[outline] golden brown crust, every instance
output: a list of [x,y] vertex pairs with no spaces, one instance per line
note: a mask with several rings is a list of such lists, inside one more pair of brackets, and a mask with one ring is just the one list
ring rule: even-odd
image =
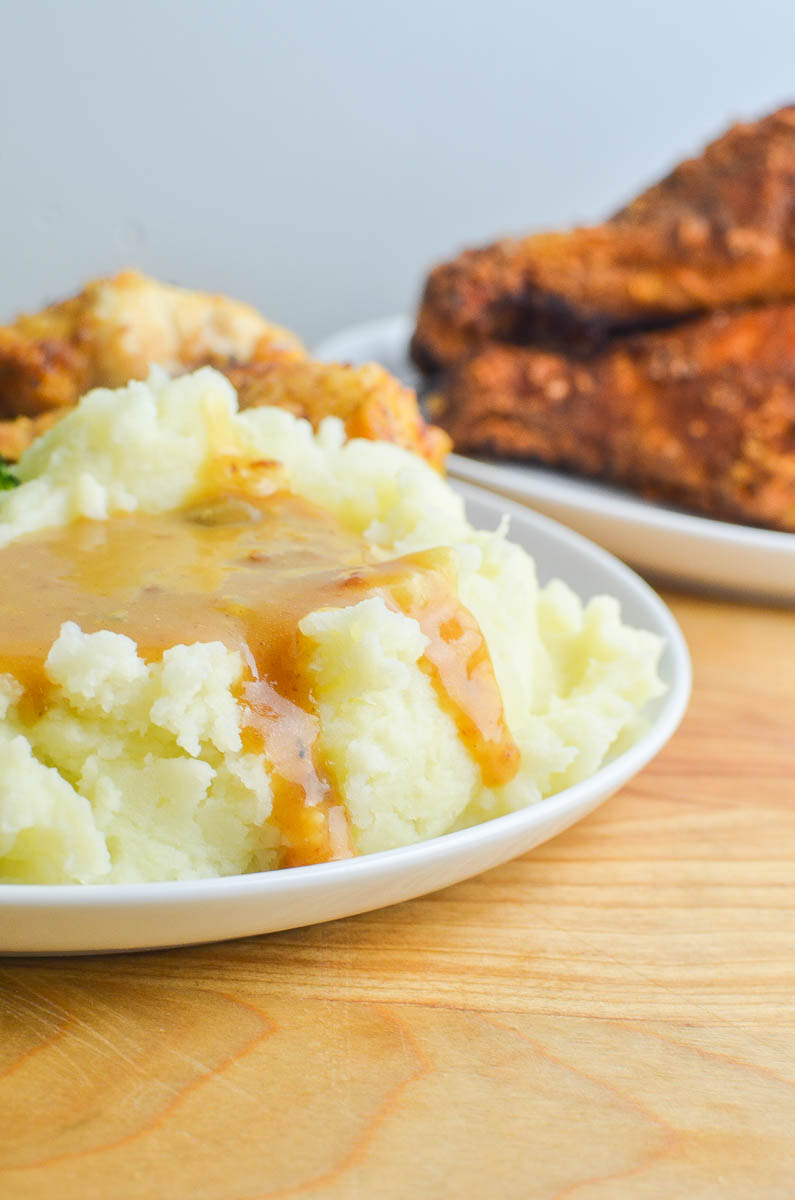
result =
[[349,436],[390,441],[416,452],[440,470],[451,445],[447,434],[424,423],[414,393],[375,364],[358,368],[312,363],[295,335],[265,320],[253,308],[230,299],[164,285],[130,270],[111,279],[91,281],[78,295],[35,314],[20,317],[12,326],[0,327],[0,455],[16,461],[30,443],[93,386],[116,387],[147,375],[153,362],[176,374],[209,363],[226,374],[240,391],[242,406],[270,404],[285,407],[317,426],[326,415],[342,418]]
[[13,327],[0,327],[0,418],[14,417],[18,414],[33,415],[57,408],[74,405],[81,394],[87,387],[91,376],[88,362],[78,346],[57,338],[31,339]]
[[400,382],[381,366],[372,363],[357,367],[304,360],[272,364],[262,363],[226,368],[225,372],[237,390],[241,407],[274,406],[285,408],[297,416],[305,418],[316,428],[325,417],[336,416],[342,420],[348,437],[387,441],[409,448],[440,470],[451,447],[450,439],[444,431],[426,424],[419,410],[415,393]]
[[636,335],[606,349],[588,361],[545,352],[494,344],[477,352],[454,369],[433,413],[451,434],[457,450],[533,459],[633,486],[647,496],[679,504],[715,517],[795,531],[795,305],[772,305],[765,308],[701,318],[671,330]]
[[450,365],[471,349],[491,339],[589,351],[615,332],[670,322],[710,310],[795,297],[795,106],[787,106],[754,123],[735,125],[697,157],[684,162],[601,226],[562,233],[545,233],[469,251],[433,269],[427,282],[412,344],[413,357],[426,371]]
[[146,376],[154,362],[173,373],[189,370],[203,363],[304,356],[304,350],[295,335],[265,320],[252,307],[224,297],[186,290],[157,282],[135,271],[125,271],[112,278],[91,281],[78,295],[33,314],[20,316],[11,326],[0,327],[0,416],[34,415],[56,407],[72,405],[91,387],[115,387]]

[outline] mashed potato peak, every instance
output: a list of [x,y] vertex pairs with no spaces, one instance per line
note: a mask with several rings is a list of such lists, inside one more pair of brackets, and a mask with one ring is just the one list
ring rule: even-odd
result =
[[[134,614],[148,612],[142,593],[170,587],[138,556],[140,579],[155,581],[127,598],[112,581],[106,629],[96,607],[65,606],[39,655],[26,649],[24,628],[0,645],[0,879],[30,882],[91,882],[189,878],[245,872],[354,851],[367,852],[399,846],[518,808],[592,773],[619,740],[630,737],[643,704],[658,691],[658,638],[622,625],[616,601],[599,597],[586,606],[560,581],[539,590],[531,559],[499,533],[476,532],[467,524],[460,499],[421,460],[389,444],[345,440],[340,422],[329,418],[315,435],[308,424],[274,408],[237,412],[236,395],[226,379],[208,368],[173,381],[160,374],[117,391],[97,390],[23,456],[20,488],[0,495],[0,558],[55,581],[63,541],[51,531],[76,530],[85,572],[126,513],[132,529],[157,529],[156,515],[188,510],[201,527],[207,520],[197,506],[221,484],[267,508],[273,495],[299,497],[358,548],[369,592],[357,572],[348,596],[324,583],[307,609],[295,609],[291,696],[312,726],[300,744],[310,744],[321,791],[339,799],[304,809],[304,818],[325,817],[326,849],[302,860],[285,854],[295,834],[285,776],[309,794],[302,767],[285,767],[283,738],[252,738],[252,648],[232,630],[186,616],[156,646]],[[447,579],[453,595],[441,608],[426,586],[436,576]],[[449,645],[469,655],[470,672],[463,677]],[[488,709],[478,739],[470,717]],[[408,585],[415,576],[425,581],[421,601]],[[14,623],[10,591],[3,627]],[[471,680],[481,689],[472,709]]]

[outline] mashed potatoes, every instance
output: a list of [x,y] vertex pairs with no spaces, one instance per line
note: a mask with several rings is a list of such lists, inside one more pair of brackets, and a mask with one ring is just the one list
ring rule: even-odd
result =
[[[116,391],[98,390],[27,452],[19,466],[20,488],[0,494],[0,553],[28,545],[36,531],[111,520],[122,514],[170,513],[194,502],[218,461],[244,475],[253,467],[277,470],[282,487],[318,506],[370,549],[376,562],[449,546],[460,598],[485,637],[508,728],[521,757],[513,778],[492,784],[427,669],[429,639],[417,619],[376,592],[303,614],[297,626],[298,652],[317,731],[314,752],[324,779],[341,799],[342,809],[330,818],[331,848],[365,853],[399,846],[522,807],[591,774],[620,739],[630,738],[642,705],[658,692],[658,638],[622,625],[616,601],[602,597],[584,606],[562,582],[539,589],[531,559],[501,534],[473,531],[456,496],[423,461],[389,444],[344,440],[341,424],[330,417],[314,435],[309,425],[276,408],[237,412],[235,392],[225,378],[208,368],[171,382],[161,375]],[[252,668],[244,650],[219,640],[183,639],[155,658],[118,628],[85,632],[64,612],[60,630],[42,655],[47,700],[36,699],[27,675],[0,660],[0,879],[24,882],[90,882],[183,879],[268,869],[284,863],[285,815],[278,812],[274,756],[247,738],[244,690]]]

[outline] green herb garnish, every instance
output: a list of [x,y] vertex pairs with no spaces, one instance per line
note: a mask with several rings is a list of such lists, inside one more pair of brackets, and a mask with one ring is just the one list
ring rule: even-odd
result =
[[19,480],[13,473],[7,463],[0,457],[0,491],[8,490],[14,488],[19,485]]

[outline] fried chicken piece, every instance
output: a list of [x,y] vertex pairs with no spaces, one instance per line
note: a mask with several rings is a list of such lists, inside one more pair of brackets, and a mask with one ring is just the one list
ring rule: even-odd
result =
[[226,368],[225,372],[237,390],[241,408],[260,406],[278,406],[309,420],[315,429],[326,416],[335,416],[343,420],[348,437],[392,442],[412,450],[440,471],[451,448],[450,438],[443,430],[427,424],[420,413],[415,393],[379,365],[372,363],[356,367],[305,360],[252,364]]
[[[254,363],[223,368],[238,392],[240,407],[278,406],[310,421],[315,430],[326,416],[336,416],[342,420],[348,437],[387,441],[411,450],[441,472],[452,445],[450,438],[441,428],[427,424],[421,415],[414,392],[403,385],[385,369],[373,363],[358,367],[298,360],[269,363]],[[0,422],[0,457],[10,462],[17,461],[31,443],[72,409],[60,408],[33,418],[23,417]]]
[[35,414],[74,404],[77,397],[88,389],[91,376],[88,359],[82,350],[65,340],[51,337],[33,338],[14,327],[0,327],[0,417],[9,417],[18,414]]
[[456,449],[515,458],[528,458],[629,485],[647,496],[687,507],[713,517],[795,531],[795,305],[773,305],[762,308],[699,318],[673,329],[635,335],[587,360],[493,343],[453,368],[444,396],[433,398],[431,412],[452,435]]
[[428,371],[451,365],[473,348],[493,339],[587,354],[617,332],[665,324],[711,310],[795,297],[795,106],[791,104],[753,123],[735,125],[697,156],[681,164],[602,225],[499,241],[485,248],[469,250],[434,269],[427,280],[411,351],[418,365]]
[[145,378],[154,362],[175,375],[209,363],[227,375],[240,392],[241,406],[276,404],[308,419],[316,427],[326,415],[343,419],[348,436],[391,441],[416,452],[440,470],[451,445],[445,432],[425,424],[414,393],[375,364],[359,368],[312,363],[295,335],[267,321],[247,305],[229,299],[161,284],[130,270],[110,279],[94,281],[75,297],[0,328],[0,417],[14,418],[0,422],[0,454],[15,462],[35,437],[75,404],[84,392],[96,386],[119,387],[134,378]]
[[34,314],[21,316],[10,326],[0,327],[0,417],[34,416],[54,408],[73,406],[84,392],[96,386],[116,387],[147,375],[153,362],[176,374],[207,363],[222,366],[230,362],[305,357],[305,351],[294,334],[269,322],[248,305],[226,298],[163,284],[134,271],[125,271],[110,279],[93,280],[78,295]]

